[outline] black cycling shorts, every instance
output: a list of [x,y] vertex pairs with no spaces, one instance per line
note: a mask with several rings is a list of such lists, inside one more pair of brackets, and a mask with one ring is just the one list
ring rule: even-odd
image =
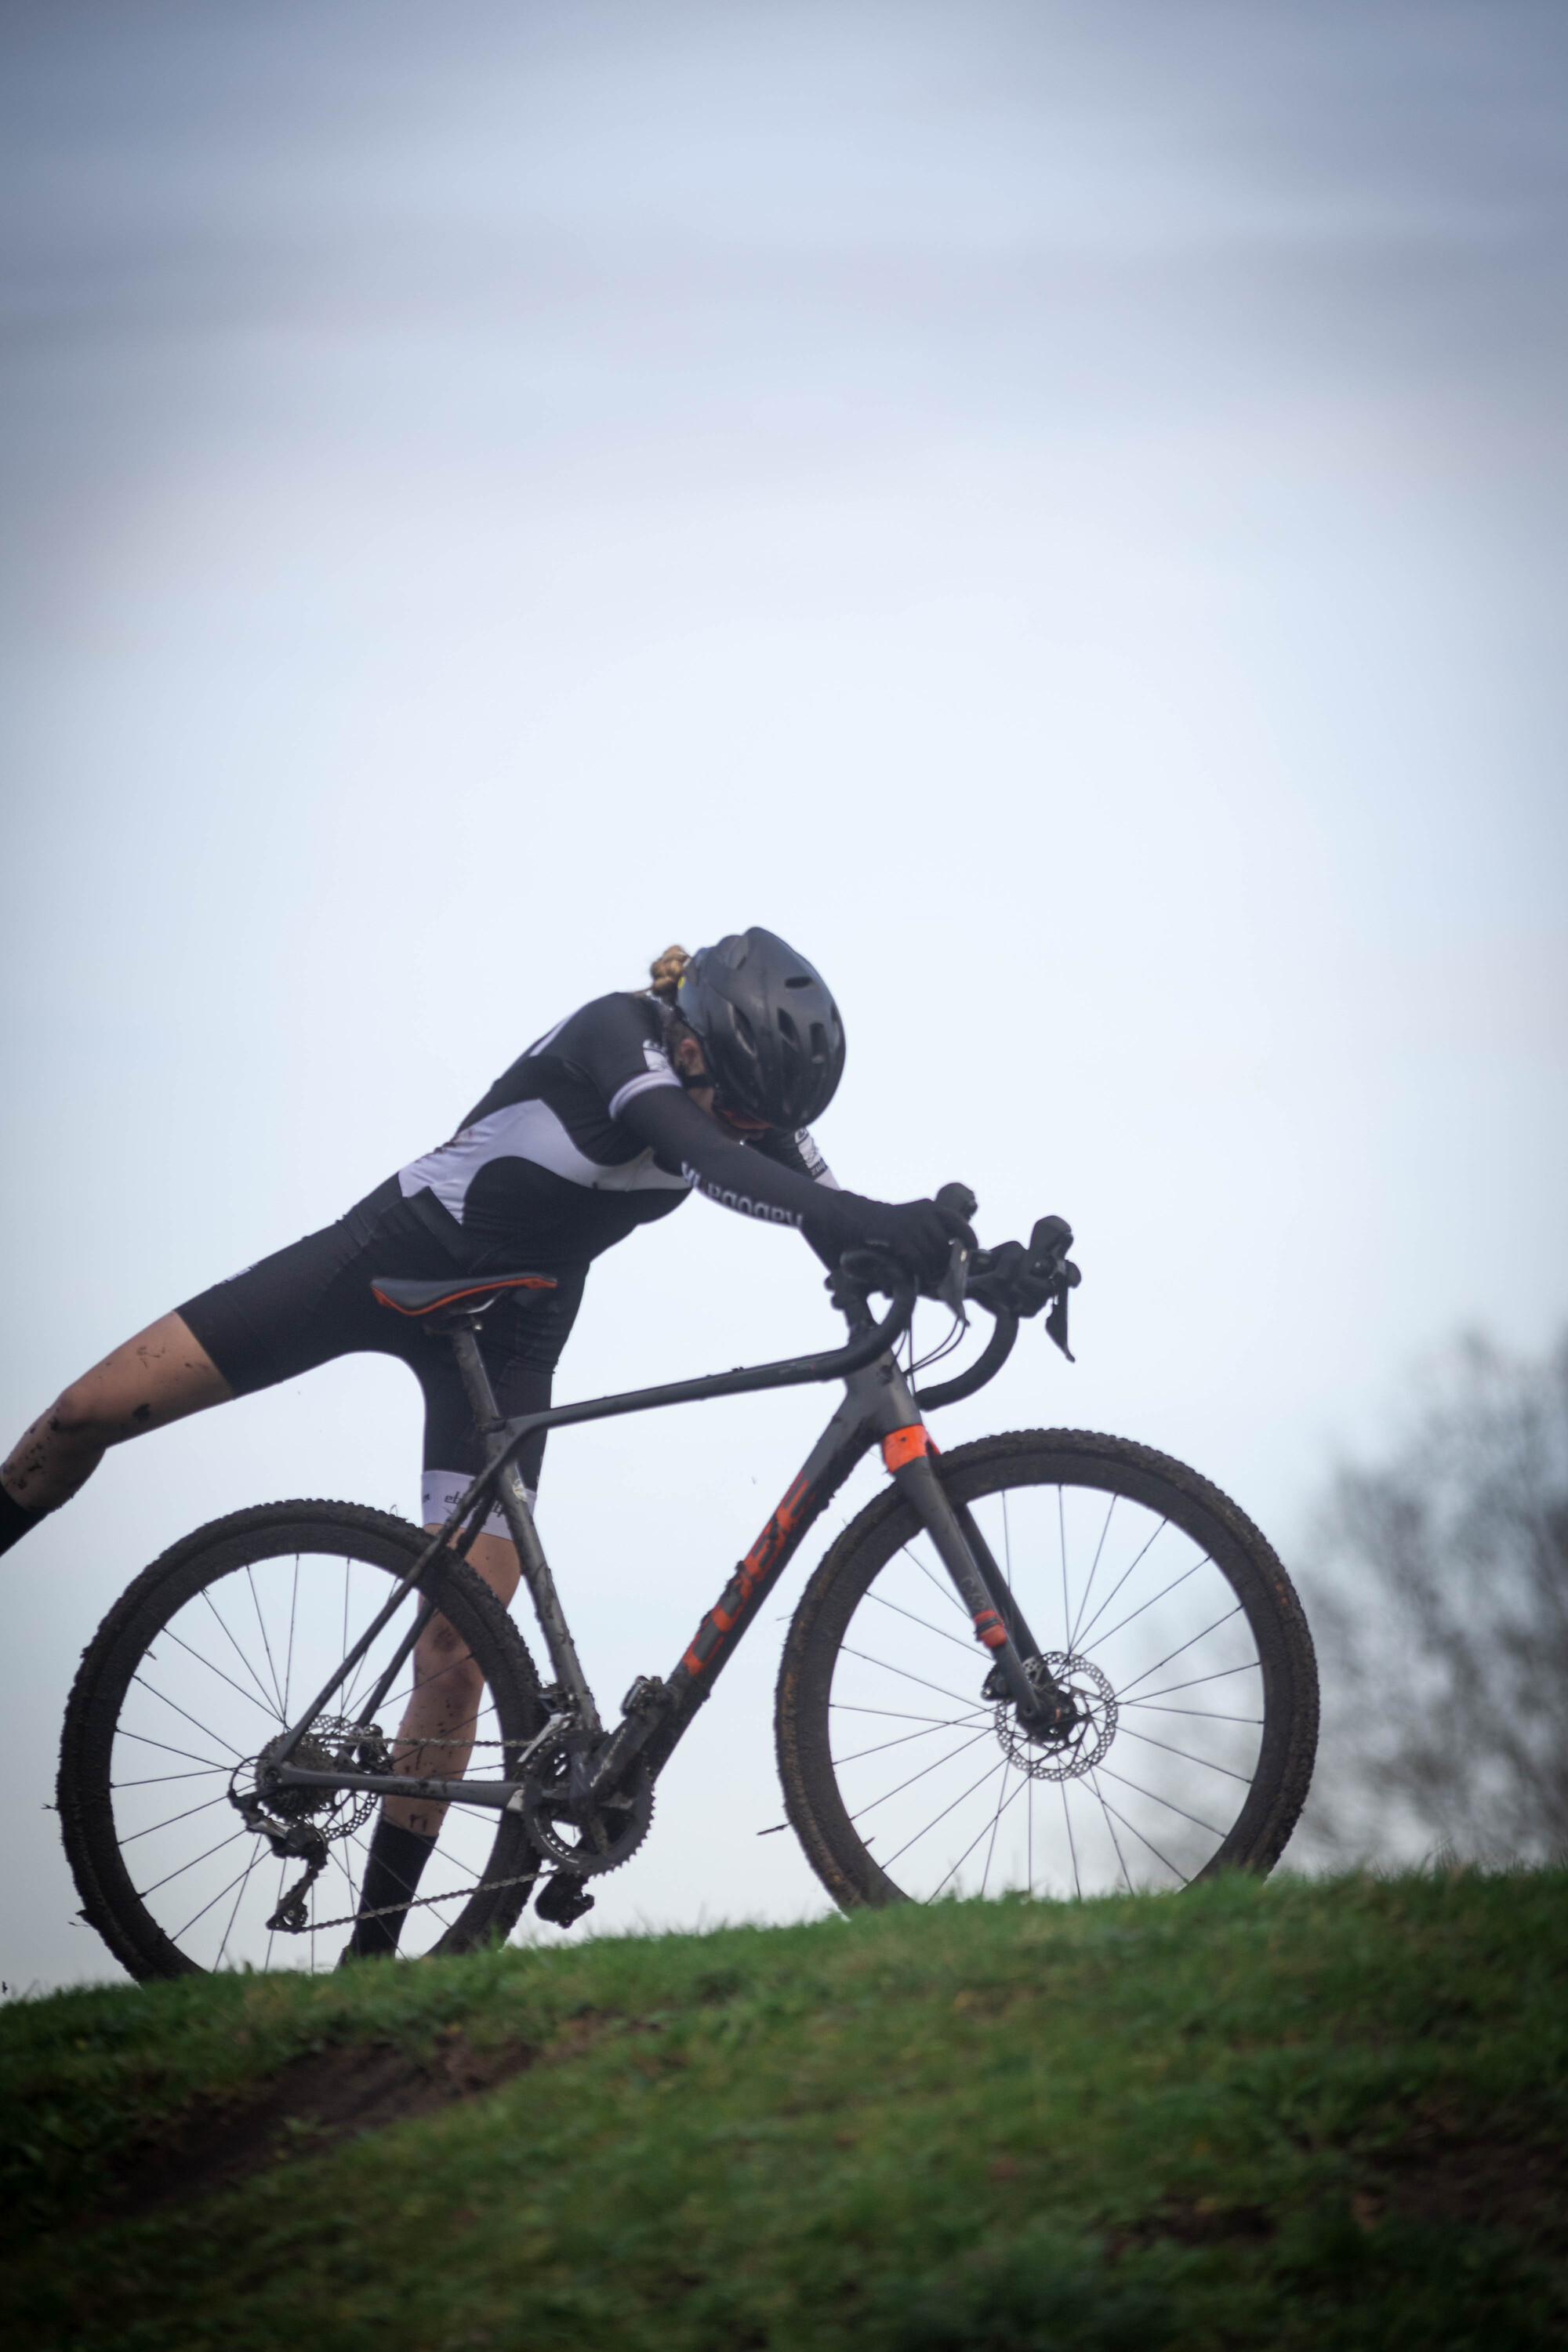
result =
[[[581,1303],[586,1267],[532,1266],[521,1242],[466,1248],[463,1229],[432,1201],[405,1201],[393,1177],[335,1223],[305,1237],[184,1303],[177,1310],[237,1396],[254,1392],[353,1352],[397,1356],[412,1369],[424,1392],[426,1517],[434,1492],[431,1474],[461,1474],[465,1482],[484,1466],[484,1454],[448,1340],[374,1300],[372,1278],[387,1276],[440,1280],[457,1273],[542,1271],[556,1276],[554,1290],[503,1293],[487,1313],[479,1336],[480,1349],[500,1411],[508,1417],[549,1407],[552,1373]],[[526,1487],[536,1488],[544,1446],[542,1431],[523,1448],[519,1463]],[[494,1514],[488,1526],[504,1534],[504,1523]]]

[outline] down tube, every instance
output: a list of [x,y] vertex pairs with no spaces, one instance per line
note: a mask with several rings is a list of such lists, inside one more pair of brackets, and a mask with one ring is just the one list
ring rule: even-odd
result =
[[645,1751],[656,1773],[664,1765],[806,1533],[872,1443],[876,1427],[852,1392],[834,1414],[802,1469],[747,1554],[737,1565],[721,1596],[706,1613],[665,1685],[674,1704]]

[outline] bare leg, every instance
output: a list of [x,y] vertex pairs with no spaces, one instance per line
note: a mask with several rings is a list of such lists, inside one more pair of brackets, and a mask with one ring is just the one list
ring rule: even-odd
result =
[[[448,1621],[437,1615],[422,1635],[415,1652],[415,1685],[394,1747],[394,1771],[456,1779],[467,1770],[484,1687],[481,1672]],[[515,1548],[509,1539],[489,1534],[478,1537],[468,1556],[470,1563],[505,1605],[509,1603],[519,1583],[520,1569]],[[427,1799],[385,1799],[383,1810],[386,1820],[422,1837],[437,1836],[447,1808]]]
[[178,1314],[170,1313],[118,1349],[70,1385],[28,1430],[0,1470],[0,1482],[16,1503],[40,1513],[58,1507],[86,1482],[108,1448],[232,1398],[233,1391]]

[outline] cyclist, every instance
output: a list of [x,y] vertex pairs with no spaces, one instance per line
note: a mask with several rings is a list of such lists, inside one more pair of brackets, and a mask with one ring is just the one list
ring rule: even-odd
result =
[[[809,1132],[838,1087],[846,1053],[842,1019],[820,974],[779,937],[756,927],[690,955],[672,947],[652,964],[647,992],[609,993],[582,1007],[529,1047],[480,1099],[448,1142],[395,1172],[337,1222],[185,1301],[75,1381],[26,1433],[0,1472],[0,1552],[78,1491],[110,1445],[354,1351],[392,1353],[416,1371],[426,1397],[423,1521],[437,1528],[485,1460],[449,1348],[373,1298],[373,1276],[426,1278],[526,1270],[552,1277],[552,1288],[503,1292],[486,1317],[479,1345],[502,1414],[543,1410],[592,1261],[637,1228],[671,1212],[693,1189],[739,1213],[796,1228],[830,1267],[847,1247],[879,1242],[937,1283],[962,1221],[929,1200],[890,1205],[840,1190]],[[479,1673],[443,1619],[422,1636],[396,1753],[400,1770],[461,1775],[479,1701]],[[434,1848],[445,1808],[415,1798],[386,1801],[373,1835],[352,1953],[395,1950],[407,1902]],[[498,1508],[471,1549],[470,1561],[505,1603],[520,1580],[518,1557]],[[541,1432],[519,1462],[532,1501],[545,1440]]]

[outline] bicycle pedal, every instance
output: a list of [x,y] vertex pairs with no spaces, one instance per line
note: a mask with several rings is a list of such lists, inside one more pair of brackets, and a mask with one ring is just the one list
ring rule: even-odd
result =
[[534,1903],[535,1915],[563,1928],[568,1927],[595,1906],[595,1897],[586,1890],[582,1881],[570,1872],[557,1871],[549,1877]]

